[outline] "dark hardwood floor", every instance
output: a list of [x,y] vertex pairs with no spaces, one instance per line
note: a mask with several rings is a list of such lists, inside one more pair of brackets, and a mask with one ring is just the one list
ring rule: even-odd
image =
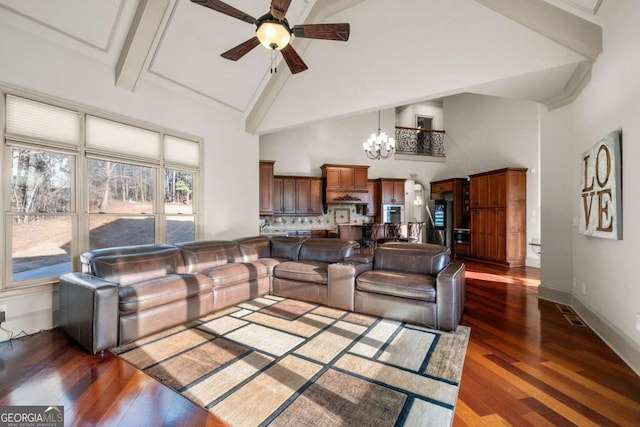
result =
[[[640,378],[588,328],[572,325],[554,303],[537,299],[539,270],[527,268],[510,269],[467,263],[467,286],[465,312],[462,323],[472,327],[454,422],[455,426],[501,425],[536,426],[640,425]],[[91,356],[68,339],[61,331],[56,329],[0,344],[0,405],[65,405],[65,426],[88,425],[154,426],[158,425],[185,426],[224,425],[220,420],[111,354]]]

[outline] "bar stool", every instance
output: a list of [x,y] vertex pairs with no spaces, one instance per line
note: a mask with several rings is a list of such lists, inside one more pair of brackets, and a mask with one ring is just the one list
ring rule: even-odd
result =
[[384,237],[378,239],[377,243],[382,244],[388,242],[398,241],[400,237],[401,233],[401,229],[402,225],[399,223],[384,223]]
[[383,225],[376,223],[369,224],[363,224],[362,239],[360,242],[361,249],[368,249],[369,253],[373,253],[377,245],[377,241],[380,230]]
[[424,224],[423,222],[409,222],[407,226],[407,236],[399,239],[400,241],[404,241],[408,242],[415,243],[419,242]]

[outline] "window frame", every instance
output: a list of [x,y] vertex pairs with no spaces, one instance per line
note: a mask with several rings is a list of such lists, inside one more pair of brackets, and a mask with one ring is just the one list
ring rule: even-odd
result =
[[[89,249],[90,220],[92,215],[100,215],[89,213],[87,180],[88,176],[87,163],[89,158],[114,161],[148,167],[152,168],[153,191],[154,199],[152,212],[148,214],[129,214],[125,216],[154,216],[154,243],[166,243],[167,221],[173,214],[165,214],[164,197],[165,168],[193,173],[192,204],[192,213],[188,215],[193,217],[195,240],[200,240],[203,235],[202,217],[203,193],[202,184],[203,142],[202,138],[138,120],[59,100],[0,85],[0,131],[2,139],[2,146],[0,150],[0,163],[3,167],[3,171],[0,175],[0,185],[3,190],[3,196],[0,200],[4,213],[0,230],[0,236],[6,244],[0,246],[0,265],[5,273],[0,278],[0,295],[6,295],[25,292],[36,286],[55,286],[58,281],[58,276],[18,281],[12,281],[13,269],[13,226],[12,219],[17,214],[25,214],[12,212],[9,191],[12,176],[11,165],[11,151],[14,146],[63,154],[70,156],[71,180],[70,186],[71,200],[70,212],[50,214],[46,216],[69,216],[71,220],[71,271],[80,271],[79,255]],[[39,138],[6,133],[6,99],[7,95],[74,111],[79,115],[80,125],[80,140],[77,146]],[[157,159],[145,158],[88,147],[86,131],[87,115],[157,133],[160,140],[160,152]],[[188,142],[197,144],[197,165],[187,165],[165,158],[165,136],[182,139]]]

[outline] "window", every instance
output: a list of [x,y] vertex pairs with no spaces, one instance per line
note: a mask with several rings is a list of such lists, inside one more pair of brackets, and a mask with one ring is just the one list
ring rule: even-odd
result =
[[74,156],[47,151],[16,147],[11,147],[11,168],[10,197],[11,211],[7,219],[10,223],[12,248],[11,253],[11,282],[37,279],[57,275],[71,271],[71,262],[72,218],[71,180]]
[[153,178],[154,170],[150,167],[90,158],[87,162],[87,198],[90,221],[89,234],[89,246],[90,250],[106,247],[155,243],[155,230]]
[[79,270],[79,254],[87,250],[113,246],[188,241],[198,239],[198,184],[201,152],[201,143],[169,134],[165,131],[109,119],[71,107],[64,108],[12,95],[7,93],[4,97],[4,149],[0,152],[3,168],[3,194],[4,226],[0,232],[6,242],[0,253],[7,268],[0,284],[0,289],[56,282],[59,274]]

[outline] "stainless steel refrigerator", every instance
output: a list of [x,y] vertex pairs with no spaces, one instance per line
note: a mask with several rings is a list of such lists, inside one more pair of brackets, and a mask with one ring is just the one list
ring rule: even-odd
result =
[[426,231],[426,238],[428,243],[444,245],[451,249],[453,242],[453,204],[452,200],[441,199],[437,200],[429,200],[426,205],[427,212]]

